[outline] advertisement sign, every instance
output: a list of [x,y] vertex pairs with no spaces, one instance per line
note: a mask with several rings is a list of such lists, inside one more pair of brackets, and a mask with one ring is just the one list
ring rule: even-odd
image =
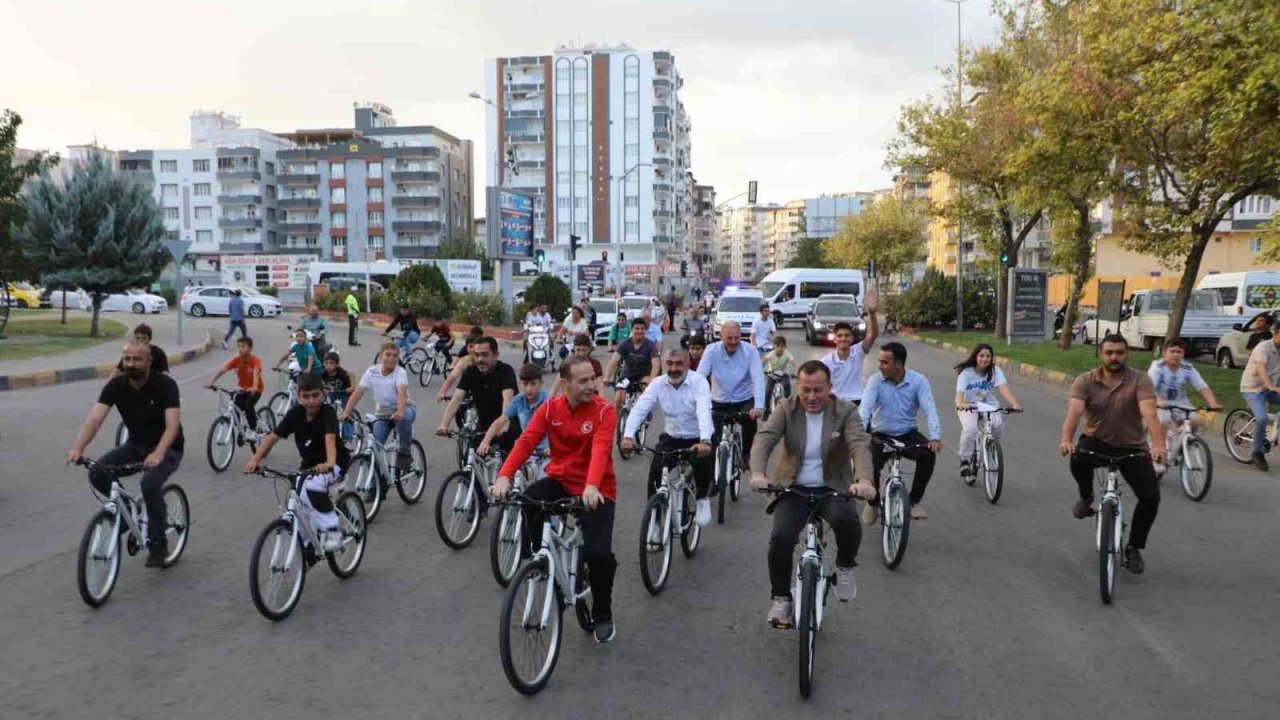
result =
[[1009,280],[1009,335],[1011,340],[1016,338],[1033,339],[1039,340],[1045,338],[1047,323],[1048,272],[1043,270],[1011,269]]
[[308,287],[308,272],[311,262],[320,260],[318,255],[223,255],[221,265],[221,274],[223,283],[242,285],[250,287],[273,287],[281,289],[304,290]]
[[1119,322],[1123,303],[1125,284],[1123,280],[1118,282],[1099,282],[1097,294],[1097,317],[1099,321]]
[[[482,275],[481,262],[477,260],[462,260],[450,259],[446,260],[426,259],[405,259],[401,261],[404,265],[433,265],[440,268],[452,290],[460,292],[481,292],[482,284],[481,279]],[[359,276],[358,270],[355,274]]]
[[496,233],[492,220],[488,221],[490,249],[490,256],[496,259],[507,260],[528,261],[534,257],[533,228],[535,195],[527,193],[491,187],[488,190],[488,218],[498,218]]
[[585,287],[589,285],[603,286],[605,283],[606,265],[602,264],[590,264],[577,266],[577,277],[579,287]]

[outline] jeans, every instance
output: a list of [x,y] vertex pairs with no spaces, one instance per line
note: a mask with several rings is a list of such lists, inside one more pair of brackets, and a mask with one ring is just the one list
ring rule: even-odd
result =
[[242,338],[247,336],[247,331],[245,323],[243,319],[238,320],[230,320],[228,330],[224,338],[224,343],[231,338],[238,326]]
[[411,331],[406,333],[400,338],[396,340],[396,344],[400,347],[403,356],[407,356],[419,340],[421,336],[419,332],[415,331]]
[[[696,498],[707,498],[712,479],[714,452],[701,457],[696,456],[691,459],[694,481],[696,488]],[[661,480],[663,466],[669,462],[661,454],[653,454],[649,468],[648,487],[648,497],[653,497]],[[663,433],[659,438],[656,446],[659,451],[667,451],[690,448],[701,441],[697,438],[675,438]]]
[[[910,505],[920,504],[933,472],[937,456],[933,451],[921,448],[906,451],[902,456],[916,461],[915,471],[909,496]],[[877,491],[880,486],[880,473],[888,458],[889,454],[877,443],[872,443],[872,456],[876,479]],[[899,442],[909,445],[916,444],[924,445],[929,441],[917,429],[905,434],[891,437]]]
[[[148,517],[148,543],[150,548],[162,548],[167,546],[165,534],[167,522],[156,522],[155,518],[167,518],[167,510],[163,498],[163,488],[167,480],[178,467],[182,458],[182,453],[171,449],[165,454],[161,463],[154,468],[142,471],[140,486]],[[130,442],[113,449],[101,456],[98,461],[105,465],[119,465],[142,462],[151,450]],[[113,476],[95,467],[89,474],[90,482],[99,493],[109,496]]]
[[[746,413],[754,408],[754,400],[749,399],[739,402],[712,402],[713,420],[715,431],[712,441],[713,451],[719,444],[723,422],[716,418],[716,413],[728,413],[733,412]],[[739,423],[742,435],[742,456],[739,461],[743,468],[747,466],[758,424],[753,420],[744,420]]]
[[[592,614],[597,621],[612,620],[611,600],[617,564],[612,548],[612,537],[616,503],[606,500],[593,511],[583,512],[577,519],[583,534],[582,557],[586,560],[592,596]],[[563,486],[553,478],[544,478],[527,486],[524,493],[528,498],[540,501],[552,501],[569,497]],[[535,552],[542,536],[542,525],[537,523],[536,510],[525,509],[527,553],[531,555]]]
[[[792,560],[794,549],[809,517],[809,506],[800,499],[793,496],[781,496],[772,509],[773,523],[768,552],[768,565],[772,597],[791,597],[791,582],[794,576]],[[836,537],[837,552],[836,565],[841,568],[850,568],[856,566],[856,557],[862,537],[862,527],[853,502],[831,498],[821,502],[816,513],[828,522]],[[801,488],[794,489],[810,494],[826,493],[832,490],[827,487]]]
[[1253,454],[1263,454],[1267,451],[1268,415],[1268,404],[1280,404],[1280,393],[1264,391],[1262,392],[1245,392],[1241,393],[1254,416]]
[[[1157,515],[1160,502],[1159,482],[1149,456],[1129,459],[1117,464],[1120,472],[1138,499],[1132,518],[1132,526],[1128,542],[1130,546],[1141,549],[1146,547],[1146,540]],[[1070,461],[1070,471],[1078,486],[1079,496],[1082,500],[1091,501],[1094,496],[1094,468],[1105,467],[1105,463],[1093,456],[1073,454]],[[1092,437],[1081,435],[1076,448],[1106,455],[1116,455],[1134,452],[1145,448],[1118,448]]]
[[[962,427],[959,453],[962,460],[967,461],[973,457],[975,449],[978,432],[977,428],[978,416],[976,412],[966,412],[957,413]],[[993,435],[998,438],[1002,436],[1003,426],[1003,416],[998,413],[992,413],[989,417],[989,426]]]
[[235,405],[241,409],[246,416],[247,423],[250,429],[257,431],[256,403],[261,397],[261,393],[242,390],[235,395],[234,400]]
[[398,438],[398,448],[400,453],[410,453],[410,446],[413,439],[413,424],[416,418],[416,407],[412,405],[406,405],[403,418],[398,422],[393,422],[388,419],[382,418],[375,420],[371,427],[374,437],[380,442],[385,442],[393,426],[396,430]]

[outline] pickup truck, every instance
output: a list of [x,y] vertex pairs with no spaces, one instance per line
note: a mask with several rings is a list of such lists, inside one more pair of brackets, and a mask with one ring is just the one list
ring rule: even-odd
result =
[[[1130,346],[1145,348],[1157,353],[1161,350],[1167,333],[1169,314],[1175,294],[1172,290],[1141,290],[1133,293],[1125,303],[1119,324],[1105,320],[1099,322],[1089,321],[1085,326],[1086,342],[1096,342],[1098,337],[1117,332],[1125,337]],[[1213,290],[1198,290],[1192,292],[1184,318],[1180,336],[1188,342],[1190,358],[1202,355],[1213,357],[1220,339],[1240,318],[1225,315],[1219,295]]]

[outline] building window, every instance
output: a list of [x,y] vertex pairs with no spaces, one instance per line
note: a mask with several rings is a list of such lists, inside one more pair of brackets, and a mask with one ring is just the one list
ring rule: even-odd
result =
[[179,208],[175,207],[164,207],[164,216],[166,220],[173,220],[175,221],[179,219]]
[[272,185],[267,185],[265,188],[265,197],[269,199],[276,199],[276,186]]
[[162,197],[176,197],[178,193],[178,186],[175,184],[163,184],[161,187],[161,191]]
[[196,196],[207,196],[211,195],[211,183],[196,183],[193,187],[193,194]]
[[1248,251],[1251,253],[1260,253],[1263,248],[1263,241],[1260,237],[1249,238],[1248,245]]
[[374,161],[367,164],[367,176],[372,179],[381,179],[383,176],[383,166],[381,161]]
[[159,163],[159,169],[161,173],[177,173],[177,160],[161,160]]
[[331,195],[329,203],[336,204],[345,204],[345,188],[341,187],[330,188]]
[[208,206],[199,206],[194,208],[194,218],[197,220],[207,220],[212,218],[212,208]]
[[345,163],[336,162],[334,163],[330,163],[329,170],[329,175],[331,179],[345,179]]
[[375,250],[384,250],[384,236],[369,236],[367,239],[367,244],[370,249]]
[[206,173],[210,171],[210,163],[208,159],[196,159],[192,161],[192,171],[198,173]]
[[384,212],[373,211],[368,213],[368,221],[369,227],[383,227],[384,223]]
[[268,221],[273,222],[276,220],[276,210],[273,208],[266,208],[266,217]]
[[346,246],[347,244],[346,240],[346,236],[334,236],[332,243],[335,253],[340,250],[345,251]]
[[375,203],[379,203],[383,202],[383,187],[371,187],[367,189],[368,202]]
[[331,213],[330,228],[346,228],[346,216],[345,212],[336,212]]
[[197,230],[195,233],[195,242],[200,243],[211,243],[213,240],[212,230]]
[[638,235],[639,231],[639,222],[627,222],[625,225],[625,233],[629,236]]
[[274,176],[275,172],[275,166],[273,162],[267,161],[265,164],[265,170],[266,174],[270,176]]

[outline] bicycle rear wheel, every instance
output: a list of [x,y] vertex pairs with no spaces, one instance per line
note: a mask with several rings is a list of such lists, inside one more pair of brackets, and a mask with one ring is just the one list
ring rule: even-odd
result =
[[1224,441],[1228,451],[1234,459],[1241,463],[1250,464],[1252,460],[1254,427],[1254,416],[1250,410],[1238,408],[1228,414],[1223,425]]
[[808,563],[803,563],[800,570],[800,596],[796,599],[799,611],[799,621],[797,626],[799,647],[798,661],[799,669],[799,689],[802,696],[807,698],[811,693],[815,660],[816,641],[818,629],[816,607],[817,599],[817,572],[815,567]]
[[1113,598],[1116,564],[1116,555],[1118,550],[1115,546],[1115,527],[1117,511],[1113,503],[1104,503],[1098,510],[1097,535],[1097,542],[1099,562],[1099,578],[1101,598],[1104,604],[1110,604]]
[[662,592],[668,579],[672,559],[671,528],[671,507],[666,497],[656,493],[647,503],[641,519],[639,545],[639,557],[642,581],[646,590],[653,596]]
[[473,480],[469,472],[460,470],[450,474],[442,483],[437,495],[434,514],[436,527],[441,538],[446,545],[455,550],[467,547],[474,539],[478,532],[481,500],[477,484]]
[[343,546],[339,549],[325,556],[329,566],[334,575],[342,579],[350,578],[357,570],[365,553],[367,538],[367,524],[363,504],[355,492],[345,491],[340,494],[335,503],[335,508],[339,518],[339,528],[343,535]]
[[695,555],[700,544],[701,532],[701,526],[696,520],[696,494],[692,487],[686,487],[680,521],[681,535],[680,539],[682,552],[686,558],[691,558]]
[[208,463],[215,472],[223,472],[230,466],[235,450],[234,432],[231,421],[225,416],[219,416],[211,425],[208,432],[206,446]]
[[882,555],[884,563],[889,569],[896,569],[905,556],[909,532],[910,515],[904,486],[900,483],[890,483],[886,489],[883,500],[882,541]]
[[167,513],[165,533],[168,550],[163,566],[168,567],[176,563],[184,551],[189,538],[190,520],[189,502],[184,490],[176,484],[169,484],[164,487],[162,495]]
[[506,592],[500,616],[500,653],[503,670],[511,686],[521,694],[532,695],[541,691],[549,680],[557,661],[561,645],[563,600],[557,590],[555,580],[548,575],[548,565],[545,559],[539,559],[525,564],[518,570]]
[[418,375],[419,382],[421,387],[425,388],[430,386],[438,364],[438,360],[433,356],[428,362],[424,363]]
[[405,364],[406,368],[411,375],[419,375],[427,361],[427,354],[425,349],[421,347],[415,347],[409,354]]
[[507,587],[519,567],[521,551],[524,540],[524,516],[519,507],[512,505],[502,505],[498,516],[491,530],[490,553],[490,565],[495,579],[501,587]]
[[116,515],[103,508],[94,515],[83,534],[78,553],[77,582],[81,598],[89,607],[98,608],[108,600],[118,577],[120,562],[120,551],[121,539],[117,539]]
[[1002,446],[997,438],[991,437],[985,447],[983,464],[984,486],[988,501],[992,504],[997,504],[1002,494],[1004,471]]
[[282,620],[290,614],[299,602],[305,582],[307,564],[303,556],[303,549],[299,538],[295,538],[291,523],[281,518],[273,521],[261,532],[254,545],[250,569],[250,591],[254,605],[263,616],[272,621]]
[[631,453],[622,448],[621,443],[624,433],[625,424],[629,414],[629,410],[624,407],[619,411],[617,420],[615,444],[617,445],[619,457],[624,460],[628,460]]
[[1207,495],[1212,482],[1213,464],[1212,455],[1206,442],[1198,437],[1191,437],[1188,442],[1180,467],[1181,484],[1185,495],[1193,501],[1200,501]]
[[267,406],[270,410],[274,417],[274,422],[279,422],[290,407],[289,395],[284,392],[277,392],[271,396]]
[[400,476],[396,485],[397,492],[405,504],[416,504],[421,498],[425,489],[427,478],[427,468],[424,448],[419,441],[413,440],[410,445],[411,459],[411,471]]
[[345,474],[344,489],[357,493],[365,507],[366,523],[372,523],[379,514],[384,500],[384,492],[374,464],[369,457],[363,456],[354,459]]

